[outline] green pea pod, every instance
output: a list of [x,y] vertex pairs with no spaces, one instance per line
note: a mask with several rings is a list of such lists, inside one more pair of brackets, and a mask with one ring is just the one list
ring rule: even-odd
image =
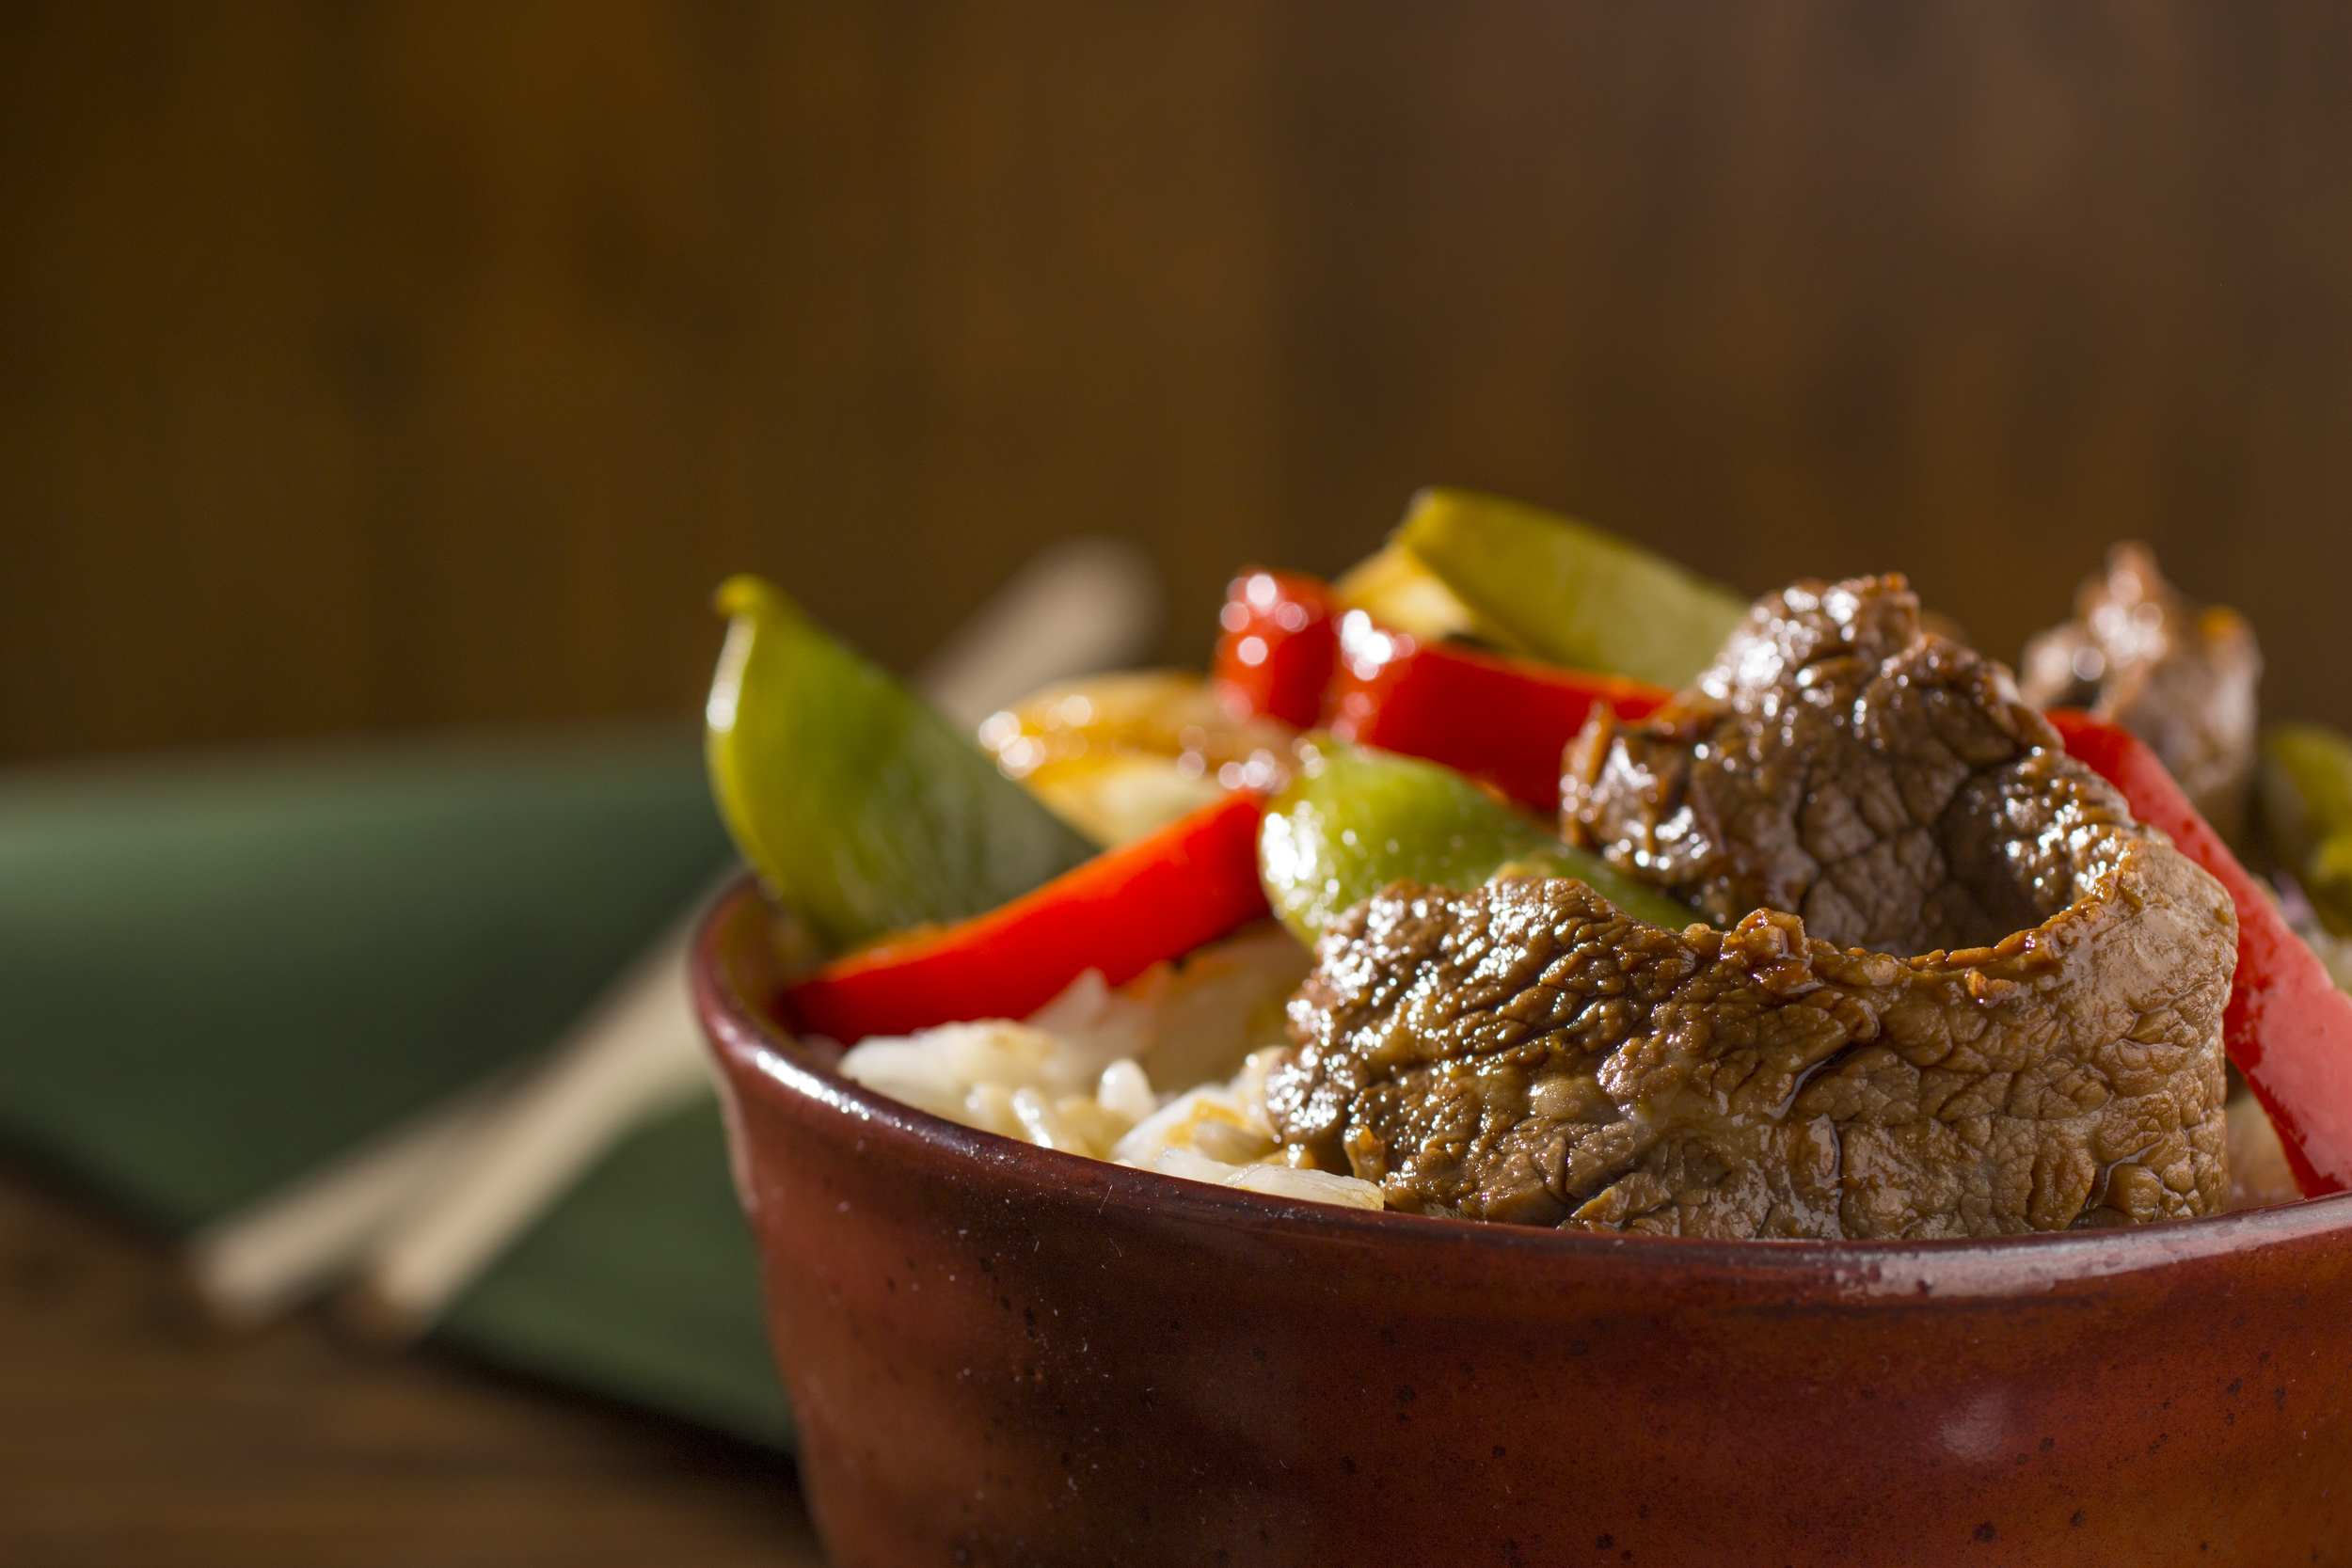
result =
[[1580,879],[1633,916],[1678,929],[1698,918],[1688,908],[1614,870],[1597,856],[1562,842],[1534,818],[1487,794],[1452,768],[1366,748],[1332,746],[1269,805],[1260,829],[1260,873],[1271,905],[1294,932],[1309,944],[1342,912],[1401,878],[1471,891],[1504,868]]
[[1607,672],[1675,689],[1688,684],[1706,668],[1749,607],[1742,596],[1604,531],[1529,505],[1464,490],[1439,487],[1423,490],[1411,501],[1396,540],[1469,606],[1542,657],[1569,666]]
[[906,927],[967,919],[1022,895],[1091,856],[1092,848],[912,691],[820,629],[779,590],[757,577],[737,576],[721,586],[716,603],[732,621],[707,704],[707,762],[722,815],[742,853],[831,946],[843,948]]
[[2328,928],[2339,936],[2352,935],[2352,738],[2326,726],[2300,722],[2275,725],[2263,736],[2259,771],[2260,803],[2265,847],[2276,861],[2292,872]]

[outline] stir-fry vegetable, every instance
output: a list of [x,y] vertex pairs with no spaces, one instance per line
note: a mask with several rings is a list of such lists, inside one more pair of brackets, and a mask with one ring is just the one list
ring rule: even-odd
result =
[[2271,854],[2292,874],[2328,929],[2339,937],[2352,936],[2352,740],[2327,726],[2287,722],[2271,728],[2262,738],[2259,775],[2263,826]]
[[721,811],[739,847],[778,895],[788,900],[828,943],[839,947],[922,923],[959,920],[994,908],[1087,859],[1092,847],[1025,790],[1008,779],[961,734],[898,682],[823,632],[781,592],[755,576],[737,576],[721,587],[717,603],[732,623],[707,704],[707,762]]
[[1447,768],[1371,750],[1343,746],[1330,749],[1269,805],[1259,834],[1259,868],[1275,912],[1310,943],[1336,915],[1402,878],[1469,891],[1508,865],[1534,875],[1577,877],[1639,918],[1679,929],[1696,918],[1682,905],[1616,872],[1598,857],[1565,844],[1539,823]]
[[1331,592],[1342,609],[1362,610],[1381,626],[1408,633],[1427,642],[1464,638],[1488,647],[1522,654],[1533,654],[1513,633],[1470,607],[1430,569],[1394,539],[1341,575],[1331,585]]
[[1266,716],[1304,729],[1320,720],[1337,656],[1337,606],[1327,584],[1310,575],[1252,568],[1234,578],[1220,615],[1221,635],[1216,650],[1215,668],[1217,684],[1229,701],[1248,714]]
[[1670,692],[1643,683],[1444,643],[1427,643],[1406,634],[1381,630],[1360,611],[1350,611],[1342,621],[1340,667],[1330,704],[1330,731],[1338,738],[1440,763],[1494,784],[1514,800],[1549,816],[1558,812],[1563,752],[1596,710],[1604,707],[1625,721],[1639,720],[1661,705]]
[[1089,676],[1049,687],[990,717],[978,727],[978,739],[1002,768],[1098,845],[1106,847],[1138,839],[1240,786],[1268,793],[1288,780],[1293,729],[1269,719],[1237,718],[1209,682],[1185,671],[1157,670]]
[[1631,721],[1652,712],[1669,694],[1660,687],[1423,637],[1394,627],[1359,608],[1333,618],[1331,589],[1302,574],[1252,572],[1236,578],[1223,614],[1216,666],[1219,689],[1241,708],[1304,726],[1320,715],[1339,739],[1433,760],[1494,784],[1519,802],[1548,816],[1557,811],[1562,753],[1597,706]]
[[1748,608],[1745,598],[1613,534],[1525,504],[1457,489],[1433,487],[1415,497],[1396,539],[1473,610],[1498,623],[1534,652],[1561,663],[1672,687],[1686,685],[1704,669]]
[[789,1005],[803,1025],[848,1043],[874,1035],[904,1035],[947,1022],[1027,1018],[1089,970],[1099,971],[1109,985],[1121,985],[1158,961],[1178,958],[1268,912],[1258,878],[1255,847],[1262,802],[1251,793],[1235,793],[1129,846],[1111,851],[999,908],[946,929],[916,930],[837,960],[787,990]]
[[2063,708],[2050,713],[2071,754],[2101,773],[2122,792],[2136,816],[2170,835],[2176,846],[2221,881],[2233,899],[2240,926],[2237,964],[2224,1025],[2224,1048],[2276,1126],[2299,1189],[2307,1196],[2352,1188],[2352,998],[2335,987],[2317,955],[2294,932],[2277,905],[2196,811],[2153,751],[2129,732]]

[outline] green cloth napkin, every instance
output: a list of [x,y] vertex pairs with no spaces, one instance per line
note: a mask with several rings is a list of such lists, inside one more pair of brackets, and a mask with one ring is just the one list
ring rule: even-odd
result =
[[437,1332],[446,1340],[508,1366],[685,1418],[771,1447],[789,1447],[793,1426],[770,1358],[752,1243],[732,1187],[717,1101],[713,1098],[675,1114],[626,1143],[493,1268],[448,1315]]
[[[554,1039],[729,857],[691,735],[666,733],[371,747],[0,774],[0,1138],[167,1233],[182,1234],[249,1201]],[[791,1430],[765,1348],[751,1242],[731,1194],[716,1114],[706,1104],[647,1130],[618,1150],[458,1303],[441,1331],[453,1342],[501,1362],[780,1444]]]

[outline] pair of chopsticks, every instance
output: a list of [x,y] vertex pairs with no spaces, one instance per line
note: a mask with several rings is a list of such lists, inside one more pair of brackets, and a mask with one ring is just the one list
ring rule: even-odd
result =
[[[711,1079],[686,978],[689,942],[715,887],[706,890],[548,1052],[524,1068],[494,1076],[202,1230],[187,1243],[187,1263],[202,1295],[224,1321],[250,1325],[340,1290],[358,1322],[386,1338],[402,1340],[427,1330],[475,1279],[626,1136],[711,1092]],[[1108,539],[1075,539],[1042,550],[946,640],[913,681],[944,712],[969,730],[1000,706],[1048,682],[1129,662],[1155,641],[1163,601],[1155,570],[1136,546]]]

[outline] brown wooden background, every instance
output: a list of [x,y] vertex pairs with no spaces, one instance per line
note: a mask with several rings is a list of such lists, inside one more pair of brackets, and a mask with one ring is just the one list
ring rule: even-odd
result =
[[1785,5],[1060,4],[135,4],[15,0],[0,28],[0,759],[263,736],[690,709],[716,645],[704,597],[728,569],[763,568],[884,659],[905,665],[1041,540],[1088,529],[1146,541],[1177,587],[1168,654],[1199,657],[1220,581],[1246,556],[1333,569],[1371,546],[1421,482],[1475,482],[1575,509],[1756,590],[1795,575],[1896,565],[2005,655],[2116,534],[2146,534],[2191,588],[2253,612],[2271,654],[2273,707],[2352,719],[2352,12],[2333,4]]
[[[1178,594],[1165,653],[1197,658],[1224,578],[1248,556],[1332,570],[1371,546],[1422,482],[1475,483],[1575,509],[1756,591],[1795,575],[1899,566],[2001,654],[2051,616],[2110,537],[2145,534],[2190,588],[2251,611],[2271,653],[2273,710],[2352,718],[2352,17],[2341,4],[1463,3],[1036,4],[11,0],[0,8],[0,761],[283,736],[691,711],[717,644],[705,598],[727,570],[764,569],[885,660],[908,665],[1040,542],[1078,530],[1127,533],[1155,551]],[[313,1318],[246,1338],[204,1330],[167,1252],[0,1167],[0,1558],[40,1562],[806,1562],[806,1529],[777,1462],[424,1360],[357,1357]]]

